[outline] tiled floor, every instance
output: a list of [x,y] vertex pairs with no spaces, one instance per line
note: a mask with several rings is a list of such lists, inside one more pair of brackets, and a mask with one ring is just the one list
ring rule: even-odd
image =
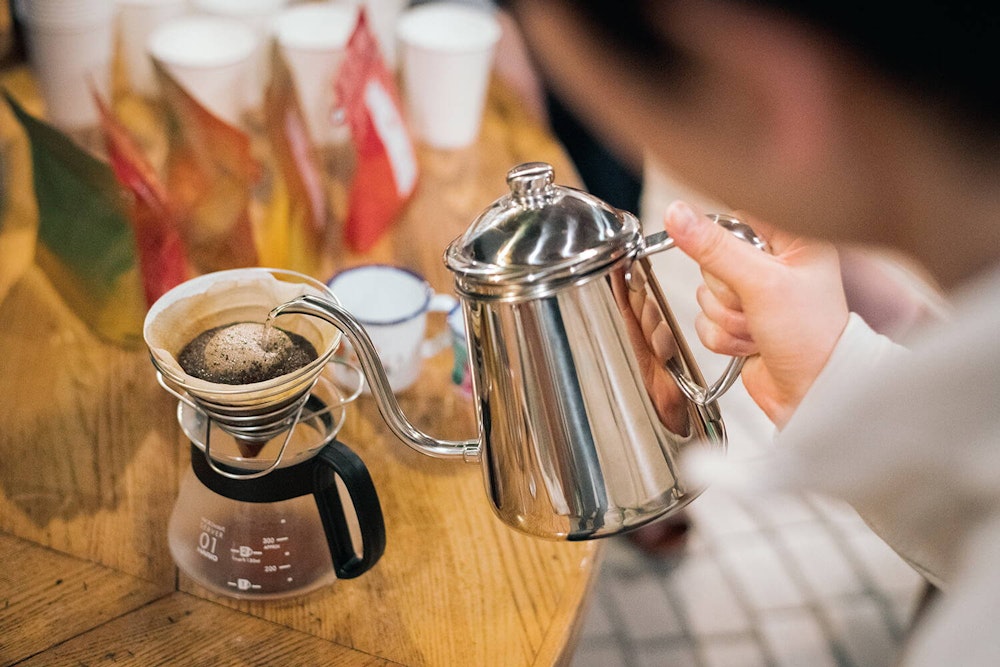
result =
[[607,542],[604,562],[572,667],[730,667],[778,666],[783,667],[873,667],[890,665],[910,618],[921,589],[921,579],[867,528],[850,509],[819,498],[798,498],[752,505],[709,490],[689,508],[694,528],[683,556],[673,562],[651,560],[617,537]]
[[[572,667],[888,667],[893,661],[922,589],[922,579],[874,534],[849,507],[818,497],[749,498],[732,496],[719,488],[710,488],[687,508],[693,525],[684,555],[671,562],[651,560],[639,553],[623,538],[611,538],[606,545],[605,557]],[[679,254],[666,253],[654,259],[654,269],[706,377],[717,377],[727,360],[701,350],[691,324],[698,309],[692,295],[700,277],[695,266]],[[738,383],[720,401],[729,436],[729,459],[752,457],[770,444],[773,429]]]

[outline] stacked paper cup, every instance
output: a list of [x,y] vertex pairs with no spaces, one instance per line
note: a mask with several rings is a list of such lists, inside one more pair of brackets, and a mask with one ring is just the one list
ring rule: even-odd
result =
[[164,67],[172,77],[212,113],[230,124],[240,125],[246,106],[245,102],[246,80],[253,73],[250,69],[253,55],[259,43],[252,29],[239,21],[214,16],[188,15],[167,21],[155,29],[150,36],[147,44],[150,56]]
[[347,126],[335,123],[332,118],[338,105],[334,92],[334,80],[345,54],[345,47],[357,21],[358,7],[348,3],[309,3],[291,7],[280,14],[274,25],[274,33],[281,53],[290,69],[311,137],[317,145],[334,144],[346,140],[349,133]]
[[448,150],[462,148],[475,142],[479,133],[495,48],[501,34],[500,26],[492,12],[454,2],[433,2],[409,8],[402,13],[396,25],[400,46],[403,86],[409,120],[417,138],[432,147]]
[[248,109],[255,110],[261,105],[265,88],[270,77],[270,54],[269,50],[272,24],[275,18],[289,2],[289,0],[192,0],[191,4],[195,13],[241,21],[255,32],[257,44],[251,57],[250,72],[245,84],[245,102]]
[[99,121],[97,109],[90,92],[92,83],[102,94],[107,94],[110,84],[110,74],[114,40],[114,2],[110,0],[15,0],[15,11],[25,30],[29,60],[37,78],[45,105],[48,119],[55,125],[65,130],[75,130],[95,126]]
[[[398,65],[398,51],[396,31],[396,24],[400,15],[411,3],[407,0],[348,0],[355,3],[363,5],[367,14],[369,25],[378,43],[386,65],[394,71]],[[339,3],[345,0],[328,0],[328,2]]]
[[117,0],[119,37],[128,77],[129,84],[132,90],[146,97],[155,97],[158,92],[157,82],[151,59],[147,51],[147,43],[152,32],[160,25],[187,12],[187,0]]

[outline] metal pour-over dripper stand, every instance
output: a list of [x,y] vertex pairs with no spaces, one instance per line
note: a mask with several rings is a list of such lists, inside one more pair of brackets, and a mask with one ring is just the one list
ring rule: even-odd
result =
[[[209,422],[203,446],[208,464],[223,476],[253,478],[265,475],[281,465],[286,449],[313,389],[339,345],[340,332],[305,316],[282,318],[281,327],[306,339],[316,348],[319,357],[297,370],[266,381],[237,385],[214,383],[191,376],[182,369],[176,358],[184,346],[204,331],[236,322],[265,322],[271,308],[298,296],[313,295],[334,298],[325,285],[306,276],[289,271],[253,268],[224,271],[205,275],[182,284],[166,294],[151,307],[145,321],[144,334],[161,386],[190,408],[203,414]],[[285,440],[277,456],[265,467],[242,461],[246,472],[234,473],[216,464],[211,452],[211,435],[214,422],[248,452],[253,452],[280,434],[285,434]],[[346,404],[356,397],[363,382],[359,372],[359,388],[353,395],[341,397],[338,403]]]
[[[299,396],[274,410],[262,413],[228,414],[220,419],[218,413],[206,410],[205,405],[170,386],[161,373],[156,373],[160,386],[179,399],[178,420],[184,432],[195,446],[201,449],[208,467],[218,475],[237,480],[259,478],[269,474],[287,462],[286,455],[291,454],[293,459],[300,459],[303,452],[311,452],[334,438],[341,428],[346,417],[346,406],[360,395],[364,383],[360,370],[339,360],[330,361],[348,367],[358,375],[358,384],[350,394],[344,395],[330,379],[320,376]],[[277,453],[265,460],[257,457],[276,437],[282,439]],[[236,445],[234,453],[232,447],[213,453],[213,442],[222,435]],[[296,429],[305,422],[311,424],[310,433],[299,438],[300,446],[289,446],[295,441]]]

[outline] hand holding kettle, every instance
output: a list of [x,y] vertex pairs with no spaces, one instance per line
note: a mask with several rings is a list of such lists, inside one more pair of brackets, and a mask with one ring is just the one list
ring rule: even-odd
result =
[[664,227],[679,248],[700,264],[706,283],[698,290],[698,302],[702,309],[695,326],[702,343],[713,352],[748,357],[741,374],[749,395],[779,428],[786,423],[826,363],[846,325],[849,316],[836,248],[830,244],[787,235],[741,213],[737,213],[770,243],[772,254],[761,253],[741,242],[683,202],[674,202],[667,210]]

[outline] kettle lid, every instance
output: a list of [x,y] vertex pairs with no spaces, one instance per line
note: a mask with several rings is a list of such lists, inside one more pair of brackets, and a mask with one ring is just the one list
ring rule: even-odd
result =
[[640,224],[634,215],[612,207],[598,198],[576,189],[555,184],[553,166],[542,162],[528,162],[515,167],[508,172],[507,181],[510,191],[494,202],[476,219],[465,233],[450,244],[445,254],[445,263],[454,272],[458,291],[467,295],[510,299],[533,298],[551,293],[560,287],[596,272],[637,249],[642,241]]

